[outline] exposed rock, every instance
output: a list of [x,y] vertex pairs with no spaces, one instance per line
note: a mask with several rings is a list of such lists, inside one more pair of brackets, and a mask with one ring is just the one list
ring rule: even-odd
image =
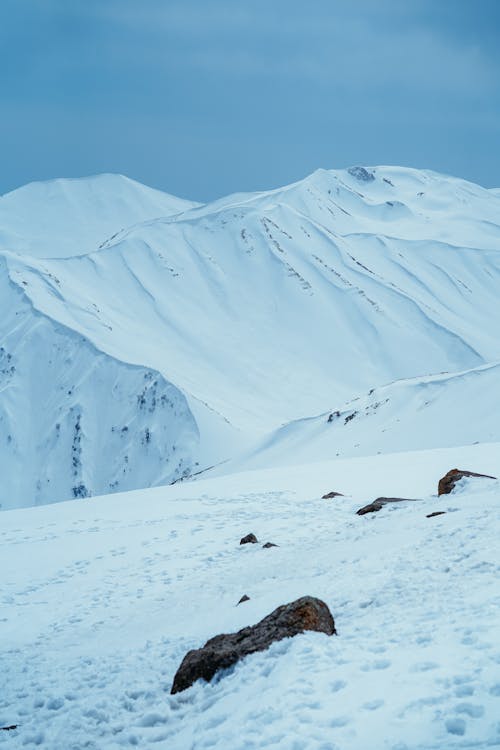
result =
[[412,498],[399,498],[379,497],[371,503],[361,508],[357,511],[357,515],[362,515],[374,512],[380,511],[384,505],[392,503],[409,502],[413,502],[418,501],[418,499]]
[[253,544],[258,543],[258,541],[256,537],[253,533],[250,533],[242,538],[240,541],[240,545],[251,543]]
[[444,514],[446,514],[446,512],[444,511],[436,511],[426,515],[426,518],[430,518]]
[[171,690],[172,694],[185,690],[200,678],[208,682],[220,670],[229,668],[247,655],[267,649],[272,643],[301,633],[307,630],[322,632],[328,635],[336,634],[334,620],[327,605],[319,599],[307,596],[279,607],[254,626],[246,627],[236,633],[219,635],[212,638],[200,649],[189,651],[184,658],[175,676]]
[[267,549],[273,547],[278,547],[279,545],[270,542],[266,542],[263,546],[264,549]]
[[8,726],[0,727],[0,731],[11,731],[17,729],[17,726],[19,725],[10,725]]
[[350,175],[354,177],[358,180],[364,182],[372,182],[375,178],[374,173],[370,172],[361,166],[354,166],[347,170]]
[[345,496],[341,493],[333,491],[332,491],[322,496],[322,499],[329,499],[334,498],[340,496]]
[[250,597],[245,594],[240,599],[237,604],[239,604],[238,605],[242,603],[250,600]]
[[474,477],[496,479],[496,477],[464,470],[459,470],[455,468],[451,470],[443,477],[439,480],[438,487],[438,495],[447,494],[451,493],[458,481],[465,477]]

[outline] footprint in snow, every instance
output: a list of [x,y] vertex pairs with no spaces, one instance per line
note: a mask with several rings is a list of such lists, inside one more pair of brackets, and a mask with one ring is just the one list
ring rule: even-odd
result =
[[472,718],[481,718],[484,714],[484,708],[482,705],[467,703],[462,703],[455,706],[455,710],[457,713],[464,714]]
[[376,670],[383,670],[389,668],[391,665],[391,661],[387,659],[379,659],[361,666],[361,670],[366,672]]
[[451,718],[446,720],[445,725],[447,732],[454,735],[461,736],[465,735],[466,727],[466,723],[463,719],[459,718]]
[[381,707],[385,704],[385,701],[381,699],[377,699],[375,700],[369,701],[365,703],[360,706],[365,710],[374,711]]

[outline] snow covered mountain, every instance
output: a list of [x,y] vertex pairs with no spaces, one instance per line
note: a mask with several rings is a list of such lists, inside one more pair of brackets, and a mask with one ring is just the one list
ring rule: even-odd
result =
[[[500,199],[497,192],[432,172],[390,167],[356,168],[344,171],[318,171],[296,184],[268,192],[233,195],[203,206],[188,204],[115,176],[28,186],[0,199],[0,241],[6,305],[19,314],[4,315],[0,324],[6,363],[0,398],[0,425],[6,425],[0,457],[12,479],[1,501],[4,508],[69,498],[81,484],[89,494],[159,484],[232,457],[286,423],[340,407],[346,401],[392,381],[474,370],[500,359],[498,335],[500,328]],[[395,409],[379,408],[367,434],[354,435],[361,420],[352,419],[343,431],[350,439],[337,443],[337,428],[329,424],[328,450],[350,455],[363,443],[365,452],[400,440],[393,426],[390,441],[382,431],[399,419],[410,425],[414,416],[405,399],[422,388],[402,383]],[[478,378],[486,388],[464,386],[471,405],[460,424],[460,443],[477,440],[471,416],[494,400],[497,368]],[[166,412],[142,414],[138,405],[145,375],[171,403]],[[109,451],[81,451],[81,476],[73,475],[72,454],[76,416],[80,412],[81,445],[94,445],[96,432]],[[56,425],[64,422],[60,414],[69,414],[59,454],[53,450]],[[435,445],[449,445],[454,432],[430,429]],[[55,488],[51,464],[57,455],[65,481]],[[105,422],[112,382],[121,394]],[[28,484],[19,475],[26,462],[36,467]],[[55,355],[61,335],[72,352],[67,356]],[[40,332],[36,345],[30,346],[24,330]],[[125,425],[129,443],[112,443]],[[428,408],[420,419],[432,421],[436,415]],[[36,366],[38,392],[29,384]],[[22,358],[12,373],[9,356]]]
[[122,175],[104,174],[82,179],[56,179],[44,182],[33,182],[0,197],[0,249],[20,251],[39,257],[68,257],[93,251],[114,233],[137,222],[176,214],[193,207],[196,203],[180,199],[143,185]]
[[198,441],[198,429],[183,395],[157,372],[121,362],[97,350],[82,336],[35,311],[21,288],[11,283],[5,268],[5,258],[0,257],[0,313],[4,329],[0,349],[0,470],[2,477],[0,504],[2,508],[37,504],[50,498],[61,499],[107,493],[118,487],[129,489],[174,481],[193,470],[194,456]]

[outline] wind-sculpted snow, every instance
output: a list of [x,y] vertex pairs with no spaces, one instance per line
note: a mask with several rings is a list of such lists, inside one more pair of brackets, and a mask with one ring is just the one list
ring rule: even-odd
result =
[[500,442],[500,430],[498,412],[500,385],[500,364],[493,364],[459,373],[438,375],[399,381],[377,388],[339,407],[313,417],[292,422],[274,432],[247,454],[224,467],[226,472],[324,460],[334,457],[354,457],[430,448],[452,447],[458,445]]
[[198,429],[183,395],[155,371],[122,363],[99,351],[81,336],[34,311],[22,291],[13,285],[5,272],[5,263],[0,258],[0,316],[2,331],[0,351],[0,508],[7,509],[171,482],[196,469],[194,459],[198,444]]
[[[123,212],[104,238],[101,229],[94,251],[82,255],[52,259],[5,253],[10,278],[25,293],[35,312],[89,343],[110,362],[141,367],[155,372],[185,396],[200,435],[199,447],[190,457],[199,470],[232,457],[284,423],[316,414],[387,382],[446,371],[458,373],[499,359],[500,217],[498,194],[466,182],[429,172],[401,168],[381,167],[338,171],[319,170],[302,181],[270,192],[233,195],[206,205],[184,205],[174,216],[166,207],[161,218],[150,208],[130,212],[128,224],[123,224]],[[464,421],[462,442],[473,442],[473,426]],[[160,481],[154,471],[150,479],[143,473],[144,484]],[[70,247],[77,248],[78,225]],[[52,344],[46,343],[43,351],[49,355]],[[70,226],[62,221],[63,235]]]

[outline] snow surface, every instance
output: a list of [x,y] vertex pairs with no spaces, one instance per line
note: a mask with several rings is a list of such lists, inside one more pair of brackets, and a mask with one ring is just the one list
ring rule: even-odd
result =
[[[243,473],[191,483],[2,513],[0,564],[2,571],[0,726],[18,724],[16,731],[0,732],[0,747],[104,750],[149,746],[175,750],[278,748],[285,750],[416,750],[500,747],[499,546],[499,482],[485,479],[463,481],[454,494],[436,498],[437,479],[454,465],[500,476],[500,443],[333,461]],[[169,696],[173,676],[185,652],[220,632],[230,632],[259,620],[277,606],[307,593],[325,599],[335,618],[338,637],[309,633],[277,643],[265,652],[251,655],[210,684],[200,682],[177,696]],[[354,511],[380,494],[422,498],[360,518]],[[239,538],[249,532],[281,546],[239,545]],[[332,489],[347,496],[323,501],[321,495]],[[447,511],[443,516],[425,518],[433,510]],[[243,593],[251,600],[236,607]]]
[[[500,205],[497,193],[452,177],[407,168],[381,167],[316,172],[298,183],[268,192],[233,195],[202,206],[175,199],[118,176],[33,184],[0,199],[0,228],[10,240],[0,241],[3,284],[21,290],[26,318],[24,329],[10,315],[0,321],[0,338],[7,357],[22,349],[25,329],[64,330],[72,342],[72,362],[80,345],[86,369],[108,368],[126,396],[102,433],[103,444],[112,440],[111,427],[134,423],[128,437],[143,469],[130,471],[125,462],[128,451],[113,452],[117,460],[104,474],[90,451],[82,457],[90,494],[168,482],[174,475],[141,444],[147,427],[153,436],[163,429],[156,414],[150,426],[130,409],[136,389],[129,381],[131,365],[142,368],[184,403],[185,427],[176,422],[169,434],[169,456],[178,431],[189,433],[182,468],[195,472],[247,454],[250,446],[271,444],[280,426],[332,410],[343,410],[345,402],[394,381],[475,370],[499,361]],[[14,442],[0,445],[3,466],[17,474],[21,464],[43,466],[50,462],[51,440],[57,421],[34,416],[28,436],[29,405],[20,406],[32,366],[26,361],[0,389],[0,413]],[[401,403],[406,392],[420,410],[423,387],[402,384],[397,392],[404,414],[396,415],[396,408],[382,409],[361,439],[357,421],[328,443],[328,456],[398,449],[404,427],[412,421],[411,409]],[[443,416],[452,396],[439,407],[422,411],[416,436],[402,439],[403,448],[437,447],[500,438],[491,417],[479,430],[476,420],[462,419],[459,430],[430,428],[425,419]],[[37,490],[35,473],[28,484],[14,482],[0,500],[4,508],[71,498],[68,482],[56,492],[45,482]],[[464,387],[468,397],[467,415],[494,413],[496,369],[483,377],[485,389]],[[74,401],[87,401],[86,413],[102,413],[100,389],[84,392],[84,379],[75,378],[70,365],[61,360],[56,366],[64,383],[75,380]],[[54,380],[49,364],[54,343],[47,343],[35,358],[38,380]],[[71,431],[64,438],[62,474],[71,475]],[[82,438],[88,445],[95,433],[93,420],[82,420]],[[67,408],[65,397],[51,401],[54,416]],[[432,444],[425,443],[425,432],[432,432]],[[10,406],[16,398],[17,421]]]
[[318,461],[334,457],[372,455],[390,452],[445,447],[469,443],[474,444],[500,441],[500,427],[498,416],[500,385],[500,364],[491,364],[462,372],[399,380],[385,386],[371,389],[368,393],[318,416],[288,423],[224,466],[213,470],[211,474],[254,468],[260,468]]
[[114,174],[103,174],[92,177],[73,179],[58,179],[32,183],[0,196],[0,248],[29,254],[38,257],[69,257],[94,250],[116,232],[137,222],[178,213],[198,205],[194,202],[181,199],[143,185],[122,175]]

